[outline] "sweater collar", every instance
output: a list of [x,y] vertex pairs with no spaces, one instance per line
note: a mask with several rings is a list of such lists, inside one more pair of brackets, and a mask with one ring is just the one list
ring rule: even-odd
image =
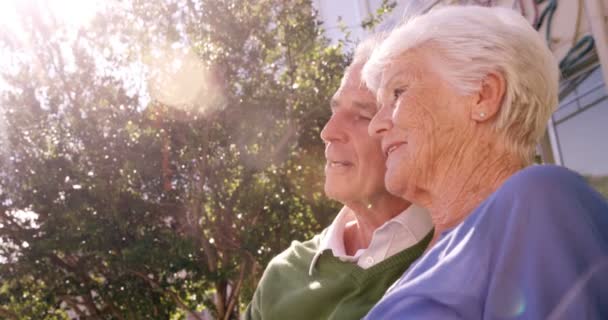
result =
[[427,211],[412,204],[408,209],[386,222],[374,231],[369,248],[358,250],[354,255],[350,256],[346,254],[344,246],[344,229],[347,223],[356,219],[352,210],[345,206],[343,207],[326,231],[321,237],[319,246],[309,266],[309,275],[312,275],[316,264],[319,258],[324,251],[329,250],[333,256],[343,261],[355,263],[364,269],[368,268],[399,252],[408,248],[414,245],[424,238],[432,228],[432,222]]

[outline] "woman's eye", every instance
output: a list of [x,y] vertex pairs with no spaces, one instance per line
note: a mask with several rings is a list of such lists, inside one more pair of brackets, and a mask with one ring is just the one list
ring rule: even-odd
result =
[[399,98],[405,91],[406,90],[402,88],[398,88],[394,90],[394,98],[395,100],[399,99]]

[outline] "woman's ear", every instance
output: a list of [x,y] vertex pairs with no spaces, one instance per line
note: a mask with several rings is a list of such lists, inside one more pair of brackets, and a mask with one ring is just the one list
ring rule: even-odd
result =
[[498,113],[501,107],[506,88],[506,82],[504,76],[498,72],[491,72],[482,81],[480,90],[478,94],[476,103],[471,110],[471,118],[477,122],[484,122],[495,117]]

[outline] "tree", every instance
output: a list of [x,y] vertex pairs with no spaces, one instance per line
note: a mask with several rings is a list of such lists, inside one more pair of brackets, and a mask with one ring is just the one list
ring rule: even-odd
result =
[[328,100],[335,90],[348,59],[341,44],[331,46],[325,38],[310,1],[170,0],[159,2],[111,2],[89,27],[73,32],[33,5],[21,12],[26,41],[3,32],[0,44],[16,61],[3,75],[9,86],[1,97],[6,124],[7,147],[0,162],[0,254],[5,260],[0,266],[0,315],[60,320],[68,311],[84,319],[129,319],[181,317],[205,307],[219,319],[234,319],[249,298],[262,269],[271,257],[286,248],[291,240],[309,238],[337,212],[336,204],[324,199],[321,188],[323,147],[318,135],[328,115]]
[[606,198],[608,199],[608,176],[586,176],[586,178],[590,185]]

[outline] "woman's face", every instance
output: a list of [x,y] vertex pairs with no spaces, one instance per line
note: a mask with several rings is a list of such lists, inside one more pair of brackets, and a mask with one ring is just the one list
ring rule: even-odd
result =
[[421,192],[433,191],[434,186],[450,178],[447,169],[457,167],[461,161],[458,154],[466,144],[471,129],[470,104],[472,97],[461,95],[434,70],[442,68],[440,61],[431,57],[427,51],[419,50],[412,50],[396,59],[387,67],[383,75],[378,95],[380,102],[380,109],[371,122],[369,128],[370,135],[382,136],[382,148],[387,158],[386,167],[385,183],[389,192],[415,202]]

